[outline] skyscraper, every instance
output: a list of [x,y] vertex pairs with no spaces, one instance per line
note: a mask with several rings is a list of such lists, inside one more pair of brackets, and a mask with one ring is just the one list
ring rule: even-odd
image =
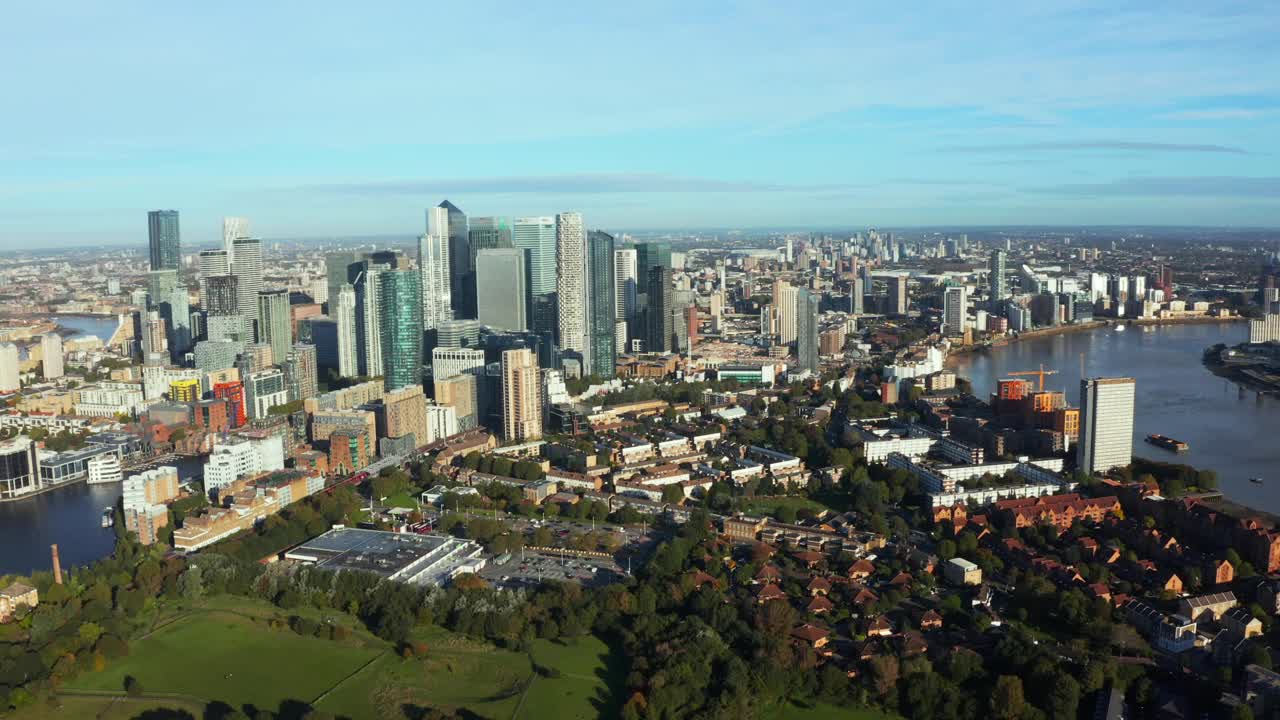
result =
[[951,285],[944,288],[943,300],[942,335],[955,337],[964,335],[966,325],[967,305],[967,289],[963,286]]
[[520,331],[527,329],[528,307],[526,251],[514,248],[480,250],[477,257],[475,274],[478,318],[481,324],[496,329]]
[[468,230],[468,258],[467,275],[464,283],[466,290],[466,304],[461,314],[464,318],[478,318],[478,281],[477,274],[478,252],[487,249],[503,249],[512,247],[512,229],[510,219],[505,217],[479,217],[470,219]]
[[356,322],[356,292],[349,284],[342,284],[335,301],[331,301],[334,306],[332,317],[336,324],[336,333],[337,371],[340,377],[353,377],[357,375],[359,366],[357,356],[358,350]]
[[250,237],[250,226],[248,218],[238,217],[223,217],[222,224],[223,248],[227,252],[228,261],[234,260],[234,240]]
[[48,380],[64,377],[63,345],[61,336],[55,333],[46,333],[41,337],[42,361],[43,377]]
[[388,391],[421,384],[423,333],[420,274],[411,270],[392,270],[381,273],[379,281],[380,319],[384,388]]
[[647,329],[644,347],[646,352],[664,353],[674,351],[673,294],[669,266],[655,265],[648,269],[645,313]]
[[860,315],[864,314],[864,299],[866,291],[864,283],[860,276],[855,275],[851,283],[850,291],[851,295],[851,303],[850,312],[855,315]]
[[446,221],[448,227],[431,229],[428,231],[446,238],[448,261],[446,273],[451,300],[451,312],[458,317],[474,318],[474,298],[470,297],[470,289],[467,283],[470,265],[469,235],[466,214],[447,200],[443,200],[436,209],[444,211],[442,219]]
[[233,239],[232,244],[231,263],[232,273],[237,279],[238,308],[251,330],[252,336],[257,340],[261,340],[261,332],[259,328],[258,305],[258,294],[263,288],[263,261],[261,241],[255,238],[241,237]]
[[296,401],[314,397],[318,394],[318,387],[317,348],[314,344],[296,343],[289,348],[284,365],[285,375],[290,401]]
[[588,354],[586,339],[587,309],[586,280],[586,239],[581,213],[570,212],[556,215],[557,239],[557,266],[556,285],[559,346],[563,349]]
[[[359,365],[359,374],[368,377],[383,376],[383,366],[381,334],[381,304],[380,281],[381,275],[388,270],[384,266],[376,265],[365,259],[356,265],[360,269],[355,273],[356,311],[357,357]],[[421,313],[421,301],[415,302]]]
[[[418,260],[422,293],[421,303],[424,328],[433,329],[440,323],[453,318],[451,300],[450,279],[449,240],[448,236],[430,232],[419,237],[418,242]],[[429,215],[436,225],[445,225],[440,229],[447,231],[448,219],[448,211],[444,208],[430,208]]]
[[181,265],[179,215],[176,210],[157,210],[148,212],[150,270],[179,270]]
[[906,315],[909,307],[908,276],[903,275],[893,277],[890,287],[891,314],[902,315]]
[[504,351],[501,359],[502,379],[502,400],[504,440],[516,442],[524,442],[540,439],[542,432],[541,393],[539,369],[533,352],[524,348]]
[[1008,287],[1006,277],[1006,266],[1007,252],[1001,249],[996,249],[990,254],[989,269],[989,285],[990,299],[995,307],[997,303],[1008,295]]
[[259,292],[257,300],[257,316],[259,320],[258,342],[269,344],[272,349],[272,355],[276,363],[283,364],[293,340],[289,308],[289,294],[287,289],[268,289]]
[[198,257],[199,301],[201,307],[207,314],[209,310],[209,304],[207,282],[209,278],[226,276],[230,274],[230,264],[227,250],[217,249],[219,250],[202,250]]
[[801,288],[796,291],[796,320],[798,368],[817,374],[819,369],[819,311],[818,296],[809,290]]
[[635,248],[620,248],[615,250],[614,266],[615,270],[615,284],[616,298],[615,303],[616,319],[627,321],[635,317],[637,297],[637,254]]
[[20,389],[19,355],[17,346],[11,343],[0,343],[0,392],[7,393]]
[[774,282],[772,294],[772,305],[776,320],[776,332],[779,344],[788,345],[796,341],[798,329],[797,324],[797,309],[798,289],[786,281],[779,279]]
[[616,373],[615,336],[616,302],[614,237],[610,234],[593,230],[589,235],[586,255],[588,288],[586,294],[587,299],[588,351],[587,361],[588,373],[603,378],[612,378]]
[[325,254],[326,281],[330,303],[336,298],[342,285],[347,284],[354,285],[357,275],[363,268],[358,264],[361,259],[356,252],[343,251]]
[[1113,468],[1130,464],[1132,460],[1132,441],[1134,418],[1135,382],[1133,378],[1086,378],[1081,380],[1080,407],[1080,435],[1077,450],[1077,466],[1080,471],[1088,473],[1104,473]]
[[512,234],[513,247],[525,250],[529,277],[530,309],[530,328],[536,332],[554,332],[557,324],[555,305],[556,283],[556,222],[554,217],[528,217],[515,219]]
[[166,340],[171,357],[176,360],[192,348],[192,339],[187,288],[180,284],[177,270],[155,270],[148,274],[148,308],[157,312],[164,322]]

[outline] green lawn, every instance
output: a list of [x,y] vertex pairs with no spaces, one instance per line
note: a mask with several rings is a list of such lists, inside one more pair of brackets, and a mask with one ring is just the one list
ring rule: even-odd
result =
[[389,507],[394,507],[414,509],[419,509],[419,503],[417,499],[406,492],[402,492],[389,496],[385,499],[384,504]]
[[287,630],[267,630],[264,622],[221,610],[198,610],[133,643],[129,656],[113,663],[102,673],[84,673],[67,685],[72,689],[122,691],[126,675],[138,678],[145,692],[178,694],[205,700],[221,700],[237,707],[244,704],[275,710],[285,699],[310,702],[384,650],[367,647],[358,641],[349,644],[299,636]]
[[607,644],[592,635],[564,644],[539,639],[534,645],[531,654],[536,665],[559,669],[560,677],[535,677],[522,708],[521,718],[557,717],[562,718],[591,718],[616,716],[620,708],[620,696],[624,679],[624,668],[620,654],[612,652]]
[[773,516],[778,508],[786,506],[798,511],[802,509],[807,509],[816,513],[828,509],[825,505],[805,497],[793,496],[785,496],[770,498],[757,498],[749,500],[744,506],[744,512],[749,515],[762,516]]
[[179,700],[159,700],[126,698],[84,697],[62,694],[52,704],[34,704],[5,716],[9,720],[129,720],[149,711],[170,710],[186,712],[194,719],[203,717],[204,704]]

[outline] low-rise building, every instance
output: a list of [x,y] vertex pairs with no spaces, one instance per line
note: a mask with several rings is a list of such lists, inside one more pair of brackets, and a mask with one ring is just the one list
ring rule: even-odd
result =
[[953,558],[943,565],[945,579],[956,585],[968,585],[973,586],[980,585],[982,581],[982,571],[977,565],[963,558]]

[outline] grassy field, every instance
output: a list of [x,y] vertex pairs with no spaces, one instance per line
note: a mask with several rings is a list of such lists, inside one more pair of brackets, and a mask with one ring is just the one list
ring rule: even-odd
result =
[[807,509],[816,513],[828,509],[825,505],[805,497],[791,496],[752,499],[744,505],[744,512],[750,515],[761,516],[773,516],[777,509],[785,506],[797,511]]
[[620,654],[611,652],[609,645],[596,637],[588,636],[566,644],[542,640],[536,642],[530,655],[538,666],[557,668],[561,676],[553,678],[539,676],[535,678],[526,696],[521,715],[526,718],[556,717],[565,718],[615,717],[620,709],[621,686],[624,680],[624,668]]
[[419,503],[417,498],[411,496],[406,492],[402,492],[387,497],[383,503],[389,507],[394,507],[414,509],[419,509]]
[[55,705],[36,704],[22,709],[6,716],[6,720],[130,720],[144,713],[165,710],[185,712],[196,718],[202,717],[205,704],[179,700],[156,700],[127,698],[83,697],[63,694],[58,697]]

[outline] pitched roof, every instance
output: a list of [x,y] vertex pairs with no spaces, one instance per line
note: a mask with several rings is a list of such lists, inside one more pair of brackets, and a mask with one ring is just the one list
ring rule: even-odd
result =
[[792,630],[791,635],[796,638],[812,644],[827,637],[830,632],[826,629],[821,627],[806,623]]
[[757,599],[762,602],[770,600],[785,599],[787,596],[778,586],[771,583],[762,588],[757,595]]

